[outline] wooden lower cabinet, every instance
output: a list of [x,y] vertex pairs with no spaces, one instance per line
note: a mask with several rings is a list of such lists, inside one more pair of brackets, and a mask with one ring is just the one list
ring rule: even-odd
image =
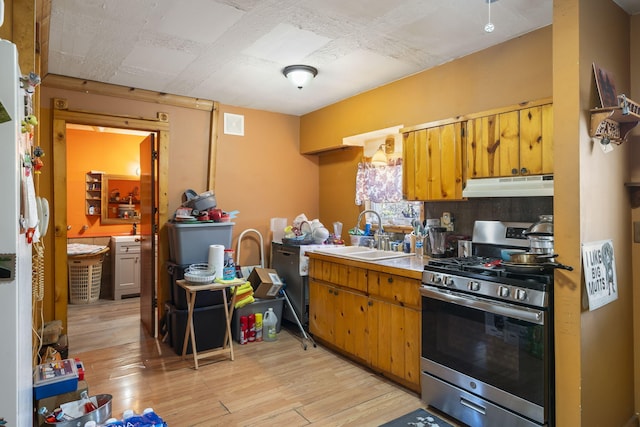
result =
[[367,296],[341,288],[333,286],[311,279],[309,283],[310,318],[309,323],[311,334],[365,362],[368,357],[367,320]]
[[310,263],[309,294],[309,328],[315,338],[368,367],[383,374],[416,392],[420,392],[420,367],[421,311],[419,290],[420,280],[345,265],[311,258]]

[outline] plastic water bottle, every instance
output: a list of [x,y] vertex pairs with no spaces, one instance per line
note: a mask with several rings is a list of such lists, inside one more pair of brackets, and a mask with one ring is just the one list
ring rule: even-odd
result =
[[160,416],[156,414],[152,407],[144,409],[142,417],[145,423],[144,426],[155,427],[167,427],[167,425]]
[[126,409],[123,414],[123,421],[125,427],[143,427],[144,423],[142,416],[137,414],[131,409]]
[[111,418],[107,419],[104,425],[106,427],[124,427],[124,421],[116,419],[117,418]]
[[264,332],[263,333],[264,341],[275,341],[277,338],[277,317],[275,313],[272,308],[269,308],[267,312],[265,312],[263,319],[263,328]]

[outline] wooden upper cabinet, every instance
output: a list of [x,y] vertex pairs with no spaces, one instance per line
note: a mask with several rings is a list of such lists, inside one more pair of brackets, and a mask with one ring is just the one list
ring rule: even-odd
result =
[[503,111],[471,118],[466,122],[467,133],[466,148],[467,169],[466,174],[468,178],[503,177],[523,175],[553,174],[553,121],[552,104],[548,103],[507,111]]
[[464,135],[462,123],[458,122],[421,129],[417,129],[404,132],[403,137],[403,194],[406,200],[454,200],[462,198],[463,167],[463,147]]

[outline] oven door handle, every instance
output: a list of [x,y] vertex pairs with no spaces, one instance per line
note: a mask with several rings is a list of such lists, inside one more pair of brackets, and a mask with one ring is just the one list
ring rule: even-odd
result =
[[507,304],[497,301],[493,301],[469,295],[455,293],[450,291],[423,285],[420,289],[421,294],[425,297],[432,298],[442,301],[460,305],[470,308],[508,317],[540,325],[544,324],[544,313],[543,311],[521,306],[515,306],[511,304]]

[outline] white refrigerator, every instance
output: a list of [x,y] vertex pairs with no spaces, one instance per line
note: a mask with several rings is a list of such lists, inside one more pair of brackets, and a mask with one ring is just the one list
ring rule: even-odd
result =
[[32,245],[28,243],[24,227],[36,219],[32,214],[29,219],[29,208],[34,205],[33,182],[30,169],[23,166],[30,149],[30,139],[21,133],[21,122],[25,115],[25,90],[21,89],[17,50],[14,44],[5,40],[0,40],[0,266],[0,367],[0,420],[4,419],[7,426],[31,426],[33,418],[32,399],[32,260],[31,255]]

